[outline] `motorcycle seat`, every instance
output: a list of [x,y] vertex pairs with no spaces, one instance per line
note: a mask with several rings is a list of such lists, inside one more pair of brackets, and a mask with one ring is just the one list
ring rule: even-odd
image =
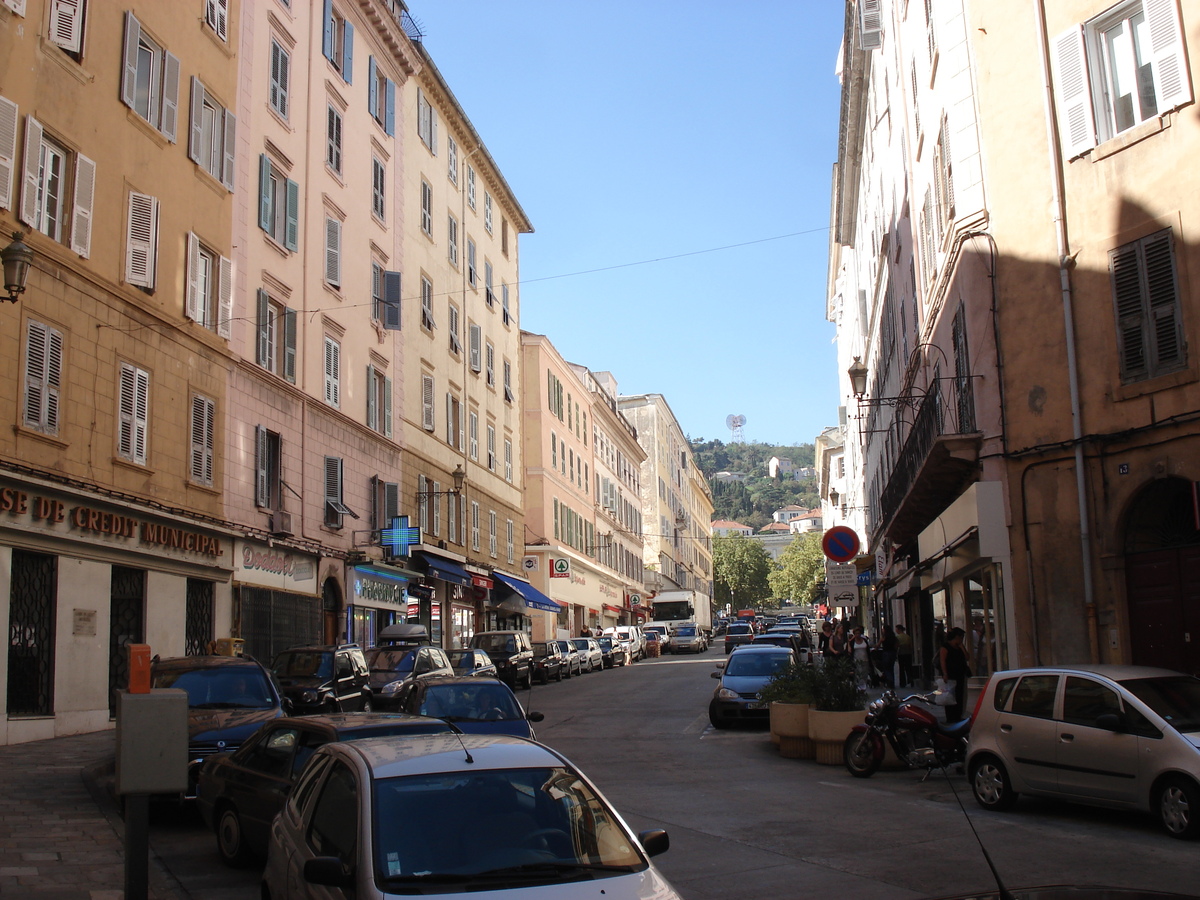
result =
[[941,733],[953,737],[964,737],[969,733],[971,720],[967,717],[956,722],[948,724],[939,722],[938,729]]

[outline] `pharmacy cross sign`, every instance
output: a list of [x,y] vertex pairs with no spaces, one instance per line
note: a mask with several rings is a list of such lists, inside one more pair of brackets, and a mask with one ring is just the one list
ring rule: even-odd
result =
[[825,556],[833,562],[842,563],[849,563],[857,557],[860,547],[858,536],[854,530],[844,525],[832,526],[822,537],[822,548]]
[[410,545],[421,543],[421,531],[419,527],[413,527],[408,525],[408,516],[399,516],[391,518],[391,527],[381,530],[381,543],[390,555],[408,557]]

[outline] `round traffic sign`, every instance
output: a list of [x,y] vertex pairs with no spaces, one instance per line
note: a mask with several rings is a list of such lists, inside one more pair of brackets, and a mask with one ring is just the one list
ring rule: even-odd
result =
[[853,561],[857,557],[860,547],[859,538],[854,530],[844,525],[829,527],[822,539],[822,548],[825,556],[833,562],[846,563]]

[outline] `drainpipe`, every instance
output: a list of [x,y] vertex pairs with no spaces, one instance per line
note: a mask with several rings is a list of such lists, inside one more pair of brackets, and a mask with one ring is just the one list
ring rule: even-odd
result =
[[1081,557],[1085,608],[1091,663],[1099,663],[1098,626],[1092,568],[1092,546],[1082,426],[1070,272],[1075,266],[1074,257],[1069,254],[1069,241],[1066,228],[1062,159],[1054,115],[1054,100],[1050,76],[1049,53],[1045,19],[1044,0],[1035,0],[1034,6],[1037,19],[1039,47],[1045,97],[1044,106],[1050,164],[1052,172],[1053,211],[1058,254],[1068,370],[1077,497],[1080,526]]

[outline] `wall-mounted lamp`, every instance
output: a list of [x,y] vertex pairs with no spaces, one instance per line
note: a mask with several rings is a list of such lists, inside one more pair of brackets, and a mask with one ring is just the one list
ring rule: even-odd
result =
[[9,302],[15,303],[26,288],[27,281],[34,254],[31,248],[23,242],[24,233],[18,231],[12,232],[13,242],[0,252],[0,257],[3,263],[4,287],[8,294],[6,298]]
[[454,488],[443,491],[438,491],[430,490],[417,492],[417,498],[418,502],[423,502],[425,498],[432,496],[453,495],[460,495],[463,490],[464,484],[467,480],[465,471],[460,462],[451,474],[454,484]]
[[835,489],[831,489],[829,493],[829,500],[831,505],[836,507],[840,498],[839,492]]
[[866,392],[866,386],[868,374],[868,369],[862,362],[860,357],[855,356],[853,361],[848,371],[854,396],[861,402]]

